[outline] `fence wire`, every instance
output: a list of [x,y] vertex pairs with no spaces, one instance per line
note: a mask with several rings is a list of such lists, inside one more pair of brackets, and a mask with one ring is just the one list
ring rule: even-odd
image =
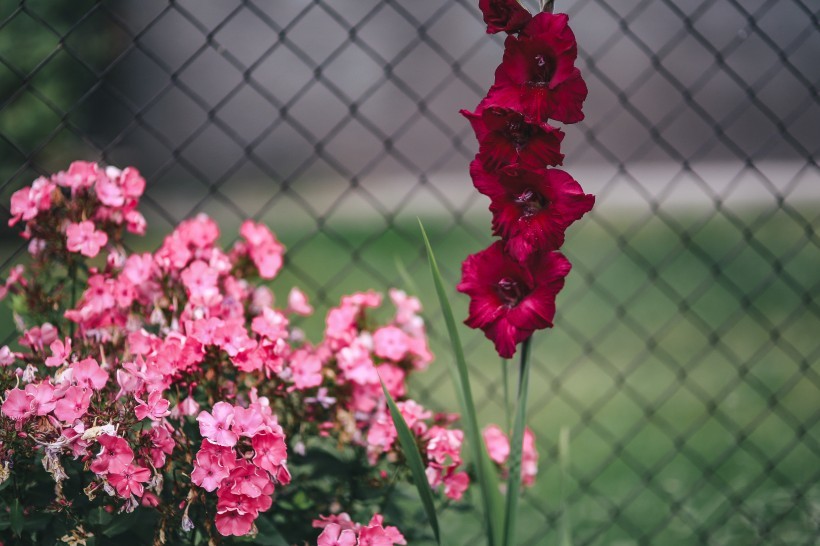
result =
[[[579,65],[590,87],[585,122],[565,128],[566,168],[598,199],[595,211],[573,228],[565,248],[575,267],[560,300],[556,329],[536,338],[531,421],[541,453],[541,475],[537,487],[525,493],[522,538],[529,545],[558,544],[558,528],[567,525],[574,544],[820,544],[820,308],[818,304],[820,171],[819,29],[817,6],[801,0],[700,2],[576,0],[555,7],[568,12],[579,43]],[[150,224],[148,247],[183,218],[205,211],[221,222],[227,238],[247,216],[267,222],[289,247],[284,282],[297,281],[326,309],[346,291],[400,285],[396,255],[424,288],[425,267],[415,217],[422,216],[443,251],[444,272],[454,286],[462,258],[490,242],[487,203],[472,189],[466,170],[477,146],[459,108],[473,108],[488,89],[504,48],[500,38],[486,35],[476,2],[466,0],[266,2],[251,0],[211,3],[159,0],[48,2],[3,2],[0,16],[0,275],[26,252],[7,224],[9,198],[16,189],[79,158],[138,167],[149,183],[143,207]],[[504,420],[498,368],[480,335],[465,336],[485,422]],[[453,407],[441,366],[414,385],[427,405]],[[571,451],[566,472],[557,464],[559,430],[569,429]],[[438,355],[447,358],[432,300],[427,299]],[[15,339],[11,321],[3,318],[1,338]],[[464,545],[474,540],[475,530],[463,533]],[[475,527],[477,514],[461,514]]]

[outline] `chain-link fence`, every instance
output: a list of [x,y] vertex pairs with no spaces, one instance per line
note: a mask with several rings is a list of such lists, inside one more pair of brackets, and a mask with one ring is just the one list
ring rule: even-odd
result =
[[[811,1],[578,0],[557,3],[556,10],[568,11],[579,42],[580,66],[590,88],[585,122],[566,128],[566,168],[598,199],[595,211],[571,229],[565,249],[575,267],[559,302],[556,328],[536,337],[531,421],[542,454],[538,486],[525,494],[522,538],[527,545],[557,544],[559,525],[568,525],[573,544],[818,544],[820,533],[820,279],[820,191],[819,10]],[[502,53],[501,38],[487,36],[473,0],[367,0],[280,2],[131,0],[115,2],[6,1],[0,7],[0,266],[2,276],[26,251],[7,225],[9,195],[41,174],[61,170],[76,157],[138,167],[149,182],[143,208],[151,230],[143,245],[149,246],[182,218],[204,211],[219,220],[228,239],[246,216],[267,222],[289,248],[286,272],[277,283],[304,286],[321,309],[351,290],[405,285],[395,263],[404,263],[426,300],[440,359],[446,358],[414,218],[423,217],[453,286],[462,259],[490,241],[487,201],[473,190],[466,169],[477,145],[458,109],[474,107],[488,88]],[[465,334],[484,423],[504,420],[499,366],[481,335]],[[454,408],[441,365],[414,384],[428,406]],[[569,430],[571,451],[565,472],[557,464],[559,430]],[[14,339],[10,319],[0,319],[2,339]]]

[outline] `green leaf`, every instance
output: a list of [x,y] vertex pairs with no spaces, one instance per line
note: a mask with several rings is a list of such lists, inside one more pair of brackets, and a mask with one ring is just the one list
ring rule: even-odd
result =
[[404,453],[407,464],[411,471],[414,482],[436,539],[437,544],[441,545],[439,526],[434,504],[433,495],[426,476],[425,468],[414,437],[394,401],[383,382],[381,382],[383,391]]
[[89,512],[87,520],[90,525],[104,526],[111,522],[112,518],[111,514],[101,507],[96,507]]
[[463,348],[458,333],[453,313],[433,251],[423,225],[419,219],[421,230],[436,291],[441,307],[454,355],[454,361],[449,361],[449,370],[454,383],[465,423],[465,430],[479,481],[489,533],[488,541],[491,546],[501,546],[503,505],[494,466],[489,458],[478,427],[476,415]]
[[118,514],[113,518],[113,522],[101,532],[108,537],[113,537],[124,533],[133,527],[139,519],[135,513],[129,514]]
[[10,527],[15,536],[20,536],[23,529],[24,521],[22,508],[18,499],[15,498],[11,503],[9,507],[10,511],[9,515]]
[[395,256],[395,262],[396,268],[402,280],[403,284],[411,294],[417,294],[417,295],[421,293],[416,282],[410,274],[403,262],[402,262],[398,256]]
[[521,480],[521,465],[523,446],[523,440],[529,381],[529,354],[531,337],[522,343],[517,405],[514,421],[509,460],[509,471],[505,512],[505,519],[504,546],[511,546],[515,544],[517,512]]
[[276,527],[265,517],[259,517],[255,523],[259,532],[255,540],[255,543],[263,546],[288,546],[287,540],[281,535]]

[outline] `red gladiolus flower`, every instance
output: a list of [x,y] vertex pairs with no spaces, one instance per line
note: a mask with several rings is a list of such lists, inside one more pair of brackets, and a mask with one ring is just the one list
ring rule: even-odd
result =
[[564,285],[564,280],[571,267],[569,261],[558,252],[546,252],[537,254],[524,266],[504,252],[503,242],[497,241],[484,250],[470,256],[462,263],[462,279],[456,289],[470,296],[469,316],[465,322],[469,327],[482,329],[488,339],[494,342],[497,352],[504,358],[511,358],[515,352],[517,344],[529,338],[536,329],[551,327],[555,312],[555,297]]
[[542,12],[533,17],[519,37],[510,36],[506,39],[503,61],[496,71],[494,84],[480,106],[498,106],[510,108],[540,122],[553,119],[566,123],[576,123],[584,118],[581,108],[588,92],[587,87],[574,63],[577,56],[577,47],[574,34],[567,24],[567,14],[551,14]]
[[560,145],[565,135],[562,131],[545,123],[529,123],[522,114],[511,109],[499,107],[489,107],[474,113],[464,110],[460,111],[471,123],[480,146],[479,157],[489,171],[493,171],[510,164],[518,164],[523,167],[533,169],[543,168],[549,165],[560,165],[565,157],[560,151]]
[[491,199],[490,210],[493,214],[493,233],[502,236],[506,244],[506,251],[519,262],[525,262],[532,254],[542,251],[556,250],[562,246],[567,228],[592,208],[596,197],[584,193],[580,185],[567,173],[558,169],[545,169],[529,171],[510,166],[497,173],[487,172],[479,158],[471,162],[471,175],[476,188]]
[[503,31],[510,33],[519,32],[533,16],[520,4],[518,0],[479,0],[479,7],[482,12],[484,21],[487,25],[487,33],[494,34]]

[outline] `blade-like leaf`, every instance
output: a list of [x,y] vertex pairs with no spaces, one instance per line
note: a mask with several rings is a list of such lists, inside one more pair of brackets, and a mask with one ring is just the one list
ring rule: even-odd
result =
[[23,529],[24,520],[23,515],[23,511],[19,501],[16,497],[12,502],[11,500],[9,517],[11,530],[13,531],[14,535],[19,537]]
[[461,407],[467,437],[480,486],[489,533],[488,541],[491,546],[501,546],[503,524],[501,518],[503,514],[503,505],[494,466],[489,458],[478,427],[476,415],[463,348],[458,333],[453,313],[433,251],[423,225],[419,219],[420,226],[437,295],[439,300],[455,358],[448,367],[456,387],[456,393]]
[[514,546],[515,542],[518,504],[521,479],[521,467],[523,440],[529,380],[529,353],[531,337],[522,343],[517,405],[511,442],[511,449],[509,459],[509,472],[506,498],[504,544],[506,546]]
[[410,469],[417,489],[438,545],[441,545],[439,526],[435,509],[432,491],[427,479],[424,465],[413,435],[383,382],[381,382],[382,386],[398,437],[404,453],[407,464]]
[[410,293],[417,295],[421,293],[416,282],[410,274],[406,267],[399,257],[395,255],[395,262],[396,268],[402,280],[403,284]]

